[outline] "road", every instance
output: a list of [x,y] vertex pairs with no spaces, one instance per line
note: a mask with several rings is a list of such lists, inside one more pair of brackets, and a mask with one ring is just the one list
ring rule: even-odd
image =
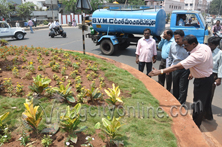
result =
[[[81,30],[80,30],[76,28],[64,28],[64,29],[67,33],[67,38],[63,38],[59,36],[60,37],[50,38],[48,35],[49,31],[48,29],[35,31],[33,35],[29,32],[27,32],[25,39],[20,41],[11,39],[5,39],[9,41],[10,45],[15,45],[19,46],[22,45],[26,45],[30,48],[32,44],[35,47],[43,47],[50,48],[50,47],[67,49],[74,50],[82,51],[82,37]],[[213,107],[212,105],[214,120],[212,121],[204,121],[202,126],[201,127],[203,132],[206,132],[211,135],[222,145],[222,104],[222,97],[221,99],[222,93],[222,86],[220,86],[216,88],[215,95],[213,101]],[[108,56],[102,55],[100,51],[99,46],[96,46],[91,40],[91,39],[86,38],[86,51],[92,53],[102,56],[127,64],[137,69],[138,65],[135,62],[135,51],[136,47],[134,46],[130,46],[127,50],[121,51],[119,51],[112,56]],[[187,103],[192,103],[193,97],[193,80],[191,80],[189,84]],[[160,60],[158,60],[154,65],[155,68],[159,68],[158,67],[160,63]],[[158,52],[158,59],[160,59],[160,52]],[[153,80],[154,78],[157,82],[157,77],[153,77]]]

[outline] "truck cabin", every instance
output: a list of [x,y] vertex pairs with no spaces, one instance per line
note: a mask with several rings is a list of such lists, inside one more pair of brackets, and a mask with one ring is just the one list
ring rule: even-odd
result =
[[198,40],[199,43],[204,43],[204,36],[209,34],[208,30],[206,30],[207,28],[207,26],[203,17],[200,11],[173,11],[171,17],[170,29],[174,31],[180,29],[181,29],[184,31],[185,35],[189,35],[191,34],[196,36]]

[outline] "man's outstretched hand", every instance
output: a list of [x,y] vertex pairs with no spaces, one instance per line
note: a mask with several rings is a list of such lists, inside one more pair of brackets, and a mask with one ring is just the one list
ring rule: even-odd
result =
[[149,76],[153,77],[151,76],[156,76],[162,73],[160,72],[162,71],[155,69],[153,66],[153,70],[147,75]]

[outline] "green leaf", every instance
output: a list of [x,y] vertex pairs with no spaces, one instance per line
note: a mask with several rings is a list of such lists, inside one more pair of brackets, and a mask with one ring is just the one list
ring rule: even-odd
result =
[[94,127],[96,129],[100,129],[101,125],[100,121],[99,123],[98,121]]
[[83,126],[81,127],[74,132],[77,133],[81,132],[89,127],[86,126]]
[[70,141],[74,143],[77,143],[78,138],[76,134],[72,134],[71,136],[70,134]]
[[70,96],[70,95],[66,97],[67,101],[72,102],[70,103],[75,103],[76,101],[73,96]]

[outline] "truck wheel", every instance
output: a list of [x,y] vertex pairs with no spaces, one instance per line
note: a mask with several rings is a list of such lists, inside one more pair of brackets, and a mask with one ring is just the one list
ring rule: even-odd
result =
[[19,32],[20,33],[16,33],[15,36],[17,40],[22,40],[24,38],[24,34]]
[[102,42],[100,44],[100,48],[102,53],[106,55],[112,55],[114,53],[116,46],[114,46],[110,40],[106,39],[102,40]]

